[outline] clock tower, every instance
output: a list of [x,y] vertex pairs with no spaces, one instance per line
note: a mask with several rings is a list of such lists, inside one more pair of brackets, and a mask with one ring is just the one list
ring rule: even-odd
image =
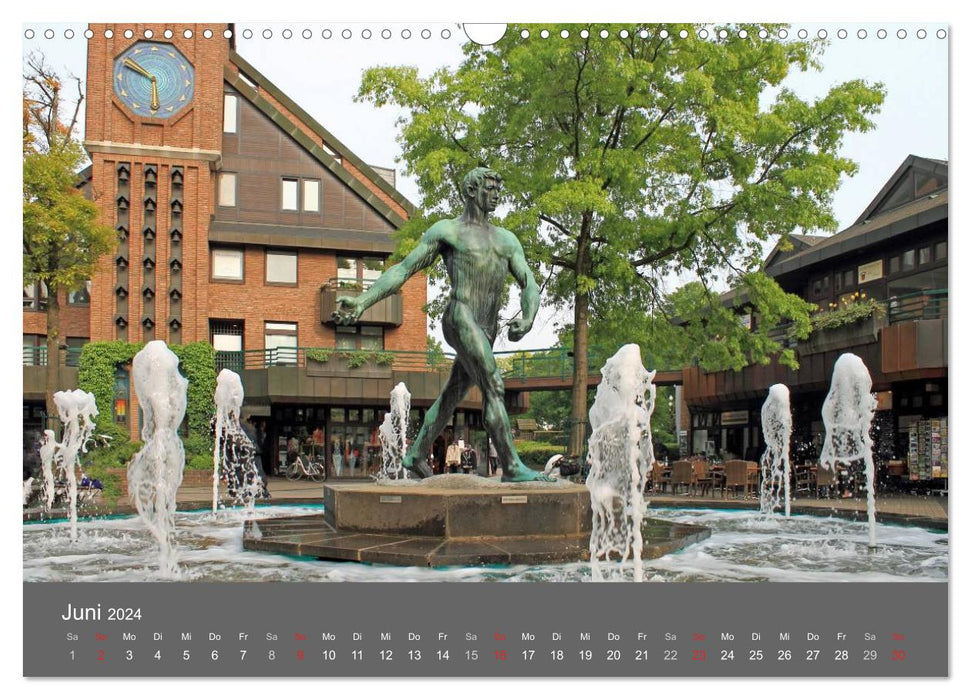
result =
[[161,339],[173,344],[208,340],[207,296],[208,270],[208,225],[213,212],[214,174],[221,162],[223,82],[232,42],[224,34],[231,24],[91,24],[93,35],[88,41],[85,146],[92,160],[91,192],[101,211],[102,221],[117,231],[117,249],[101,261],[92,280],[90,311],[90,339],[138,342]]

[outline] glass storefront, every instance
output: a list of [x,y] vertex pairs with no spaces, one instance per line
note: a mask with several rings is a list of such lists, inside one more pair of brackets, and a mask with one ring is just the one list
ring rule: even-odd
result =
[[[387,407],[365,407],[290,405],[274,405],[266,428],[273,448],[273,454],[264,456],[264,465],[279,475],[294,453],[309,456],[327,464],[328,478],[351,479],[367,478],[377,473],[381,465],[381,447],[379,429],[387,411]],[[488,460],[488,442],[479,413],[458,411],[434,445],[430,455],[435,473],[443,473],[446,446],[454,441],[464,447],[471,446],[475,452],[475,464],[486,464]],[[417,433],[424,418],[425,409],[413,408],[409,414],[408,440],[412,440]]]

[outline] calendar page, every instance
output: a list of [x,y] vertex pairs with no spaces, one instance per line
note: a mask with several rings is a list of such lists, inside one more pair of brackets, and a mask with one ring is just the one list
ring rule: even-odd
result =
[[947,678],[949,674],[949,224],[949,25],[941,22],[460,23],[455,21],[108,23],[23,23],[23,676],[30,679],[269,678],[627,678]]

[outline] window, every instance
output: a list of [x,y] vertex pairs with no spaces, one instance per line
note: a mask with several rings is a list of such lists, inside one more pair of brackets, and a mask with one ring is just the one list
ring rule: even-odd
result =
[[900,256],[894,256],[889,259],[889,274],[894,274],[900,271]]
[[237,113],[238,101],[236,95],[224,94],[224,116],[223,133],[237,133]]
[[295,285],[297,282],[297,253],[288,251],[275,251],[267,250],[266,255],[266,283]]
[[265,340],[264,344],[267,364],[280,365],[295,365],[297,361],[297,324],[288,322],[265,322]]
[[830,279],[828,274],[826,276],[813,280],[811,288],[813,300],[829,296],[830,292]]
[[926,246],[922,247],[918,250],[918,265],[923,265],[931,263],[931,246]]
[[340,350],[384,350],[384,329],[379,326],[336,326],[336,347]]
[[244,277],[244,272],[243,251],[235,249],[222,249],[214,248],[212,251],[212,276],[213,280],[243,281]]
[[366,289],[381,275],[384,267],[384,259],[375,257],[354,258],[338,256],[337,260],[338,272],[338,285],[344,287],[360,287]]
[[47,309],[48,303],[48,289],[46,283],[41,282],[23,286],[23,308],[26,310],[43,311]]
[[294,211],[298,210],[298,205],[297,201],[298,193],[298,180],[284,178],[282,181],[282,199],[281,208],[284,210],[290,210]]
[[85,282],[81,288],[77,290],[69,291],[67,297],[67,301],[69,305],[82,305],[86,306],[90,304],[91,280]]
[[903,253],[901,257],[902,259],[901,270],[912,270],[915,266],[915,250],[910,250]]
[[218,200],[219,206],[226,207],[236,207],[236,194],[237,178],[235,173],[221,172],[218,179],[219,187]]
[[90,341],[90,338],[84,337],[66,337],[66,343],[67,347],[65,361],[66,366],[73,367],[77,366],[83,346]]
[[947,257],[947,241],[942,241],[935,244],[935,251],[934,255],[935,261],[946,261]]
[[303,210],[309,212],[319,212],[320,184],[318,180],[303,180]]
[[127,423],[130,391],[130,386],[129,373],[124,369],[120,368],[115,372],[114,391],[114,397],[112,410],[114,423]]
[[210,341],[215,351],[216,369],[228,368],[235,371],[243,369],[243,337],[244,323],[240,320],[210,320]]
[[46,342],[46,336],[33,334],[23,334],[23,365],[32,366],[39,366],[46,365],[46,357],[47,353]]

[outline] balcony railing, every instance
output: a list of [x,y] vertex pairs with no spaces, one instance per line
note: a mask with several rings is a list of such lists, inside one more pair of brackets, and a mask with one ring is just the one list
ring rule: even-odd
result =
[[[573,376],[575,363],[572,349],[565,347],[557,347],[549,349],[518,351],[502,351],[494,353],[505,379],[552,378],[567,379]],[[588,346],[587,367],[589,373],[599,372],[608,356],[604,349],[597,346]]]
[[947,318],[948,296],[948,289],[937,289],[933,290],[927,290],[896,296],[887,300],[887,311],[888,323],[892,324],[915,320],[933,320]]
[[[314,361],[313,356],[318,353],[328,357],[326,364],[333,360],[344,361],[346,367],[388,367],[396,371],[450,371],[455,355],[413,351],[349,350],[296,347],[292,348],[253,349],[235,352],[216,351],[216,369],[227,368],[237,372],[244,370],[258,370],[273,367],[286,367],[305,368]],[[548,349],[516,351],[497,351],[495,357],[505,379],[551,378],[567,379],[573,376],[574,360],[572,349],[564,347],[556,347]],[[590,373],[598,372],[608,357],[607,352],[595,345],[588,348],[587,368]]]
[[[25,345],[23,348],[23,365],[28,366],[46,366],[48,354],[46,346],[31,346]],[[81,353],[81,348],[71,347],[63,351],[65,356],[65,365],[69,367],[76,367]]]
[[453,358],[432,353],[418,351],[348,350],[298,347],[294,348],[281,347],[247,350],[234,352],[216,351],[216,365],[218,370],[225,368],[235,371],[264,369],[272,367],[287,367],[306,368],[309,362],[314,362],[313,355],[318,352],[330,358],[358,363],[362,366],[375,365],[391,368],[400,371],[440,371],[450,369]]

